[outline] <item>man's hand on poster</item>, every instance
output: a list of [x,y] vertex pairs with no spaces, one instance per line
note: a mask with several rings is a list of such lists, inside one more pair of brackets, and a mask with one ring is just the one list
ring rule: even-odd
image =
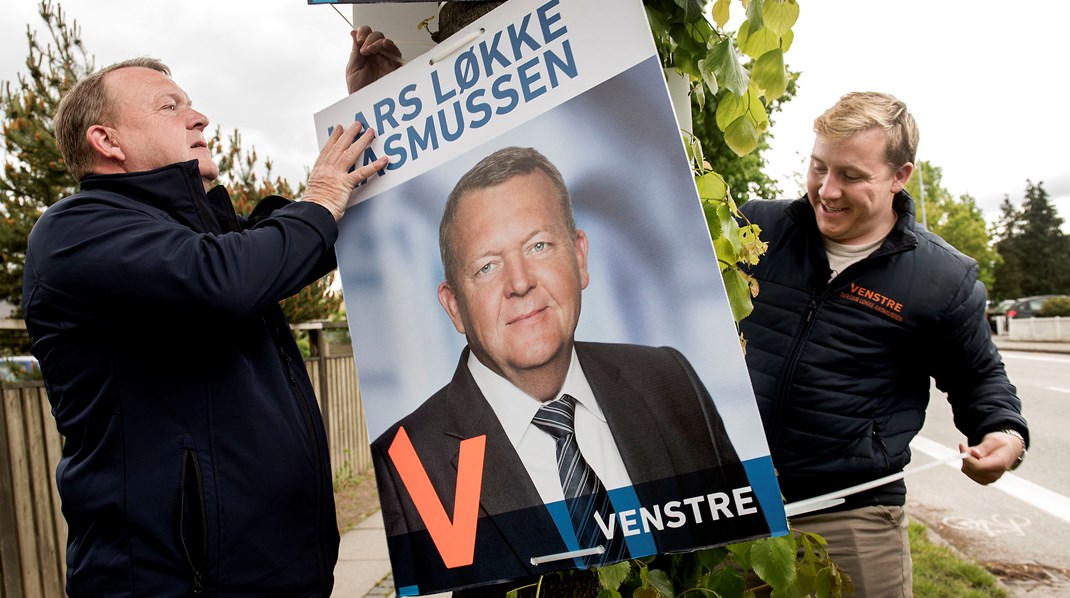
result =
[[360,122],[354,122],[345,129],[340,125],[334,127],[329,138],[322,149],[310,174],[304,200],[321,205],[330,211],[336,222],[340,219],[346,208],[350,194],[359,183],[378,171],[386,167],[389,161],[388,156],[384,156],[366,165],[354,168],[366,148],[370,145],[375,133],[374,129],[369,129],[361,135],[362,126]]
[[1007,471],[1013,467],[1024,448],[1022,441],[1014,435],[1004,432],[991,432],[983,437],[982,442],[976,446],[968,447],[964,444],[959,445],[960,452],[968,453],[969,457],[963,459],[961,471],[970,478],[980,484],[989,484],[996,481]]
[[363,25],[351,31],[353,42],[351,53],[346,68],[346,80],[349,94],[353,93],[400,67],[401,53],[395,43],[380,32],[374,31],[367,25]]

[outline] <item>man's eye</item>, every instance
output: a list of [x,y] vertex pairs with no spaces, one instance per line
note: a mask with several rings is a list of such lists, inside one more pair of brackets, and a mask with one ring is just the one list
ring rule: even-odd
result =
[[549,245],[545,242],[536,242],[532,247],[532,251],[537,253],[545,250]]
[[490,272],[494,267],[494,263],[488,263],[484,265],[477,271],[477,275],[484,275]]
[[164,110],[168,110],[172,111],[176,110],[176,105],[172,103],[173,104],[168,104],[164,106],[163,107]]

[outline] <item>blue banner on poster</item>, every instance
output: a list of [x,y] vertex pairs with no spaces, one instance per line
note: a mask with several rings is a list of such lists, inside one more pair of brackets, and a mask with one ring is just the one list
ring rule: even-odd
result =
[[620,2],[609,28],[602,9],[586,0],[512,0],[407,65],[315,116],[321,145],[334,126],[359,121],[378,134],[364,161],[387,155],[391,162],[353,195],[336,247],[396,587],[404,595],[433,593],[660,553],[676,552],[787,533],[783,505],[705,219],[641,1]]

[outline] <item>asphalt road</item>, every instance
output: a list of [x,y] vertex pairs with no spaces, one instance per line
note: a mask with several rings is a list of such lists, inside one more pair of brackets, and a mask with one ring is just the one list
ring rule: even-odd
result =
[[[1008,372],[1023,402],[1023,411],[1030,424],[1032,446],[1023,467],[991,486],[979,486],[958,471],[958,463],[939,466],[907,477],[909,512],[958,549],[975,560],[1004,573],[1004,580],[1015,596],[1070,597],[1070,470],[1065,459],[1070,453],[1070,354],[1032,353],[1006,350],[1002,352]],[[963,436],[954,427],[950,408],[943,394],[934,388],[925,426],[912,446],[913,458],[908,471],[956,453]]]

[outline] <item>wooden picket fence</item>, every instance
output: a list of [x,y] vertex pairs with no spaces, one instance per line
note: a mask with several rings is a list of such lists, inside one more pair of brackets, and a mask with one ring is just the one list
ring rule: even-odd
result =
[[[55,471],[61,454],[62,440],[56,429],[43,384],[39,382],[0,383],[0,598],[60,598],[64,596],[67,528],[61,513]],[[305,361],[327,427],[332,467],[337,475],[349,476],[363,472],[371,467],[371,457],[354,362],[350,355],[330,355],[322,331],[346,324],[311,323],[294,326],[309,333],[313,356]]]

